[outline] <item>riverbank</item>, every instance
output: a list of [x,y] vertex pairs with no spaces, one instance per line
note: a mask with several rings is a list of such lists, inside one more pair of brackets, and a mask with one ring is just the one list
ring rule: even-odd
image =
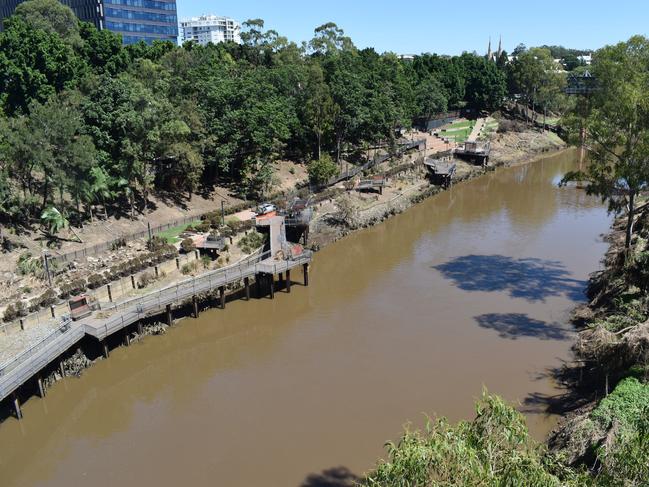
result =
[[[337,241],[355,231],[373,226],[392,216],[399,214],[416,204],[446,189],[431,185],[423,164],[425,154],[410,155],[409,161],[402,161],[391,167],[387,165],[377,169],[377,174],[388,176],[388,186],[380,195],[375,193],[365,194],[346,190],[342,183],[338,188],[335,196],[318,204],[310,230],[311,245],[316,250]],[[521,132],[497,133],[490,136],[492,155],[487,167],[476,166],[460,160],[456,161],[458,167],[454,181],[455,185],[475,178],[500,167],[510,167],[530,163],[541,157],[567,149],[566,143],[553,133],[529,129]]]
[[[622,465],[636,464],[638,468],[624,473],[627,482],[646,481],[649,470],[647,446],[649,442],[649,325],[649,213],[646,202],[639,204],[630,250],[625,248],[626,216],[616,219],[606,239],[611,244],[604,260],[605,269],[591,276],[588,289],[589,303],[574,310],[573,320],[580,331],[574,347],[577,362],[557,372],[557,377],[564,382],[568,392],[549,406],[564,413],[564,418],[550,436],[548,443],[551,449],[565,457],[570,465],[586,467],[594,473],[602,471],[616,471]],[[640,485],[635,482],[624,485]]]
[[[51,389],[44,400],[29,400],[24,406],[25,422],[10,420],[2,424],[2,442],[13,445],[0,462],[1,475],[8,487],[77,485],[85,475],[98,487],[145,482],[171,487],[181,481],[210,486],[216,478],[225,485],[302,485],[309,475],[340,464],[359,474],[370,469],[382,454],[385,439],[397,439],[405,421],[422,428],[426,420],[422,413],[445,415],[451,422],[473,417],[473,400],[484,384],[510,401],[521,401],[535,393],[551,396],[558,392],[553,382],[536,376],[570,356],[572,337],[563,317],[574,305],[574,297],[606,250],[597,237],[611,225],[600,202],[572,188],[557,188],[556,179],[576,167],[574,153],[566,152],[524,167],[498,170],[455,186],[374,227],[357,232],[319,252],[313,264],[310,287],[294,286],[291,296],[281,291],[272,299],[230,302],[225,310],[213,309],[168,330],[167,334],[124,348],[114,339],[110,357],[86,371],[82,380],[71,378]],[[542,438],[554,425],[554,418],[532,413],[527,420],[536,438]]]

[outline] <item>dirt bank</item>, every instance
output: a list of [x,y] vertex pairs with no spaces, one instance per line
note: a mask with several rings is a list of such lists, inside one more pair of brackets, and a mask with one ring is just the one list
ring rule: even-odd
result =
[[[338,185],[339,194],[318,204],[310,229],[311,245],[316,250],[341,238],[356,230],[374,225],[394,215],[401,213],[415,204],[443,190],[440,186],[431,185],[422,161],[431,151],[409,155],[401,161],[383,165],[374,171],[378,174],[384,174],[388,176],[387,186],[381,194],[377,192],[363,193],[345,189],[345,184]],[[495,133],[491,135],[492,153],[489,164],[485,168],[457,160],[457,171],[454,184],[479,176],[498,167],[506,167],[531,162],[536,156],[543,155],[566,148],[566,144],[555,133],[530,130],[520,132]]]

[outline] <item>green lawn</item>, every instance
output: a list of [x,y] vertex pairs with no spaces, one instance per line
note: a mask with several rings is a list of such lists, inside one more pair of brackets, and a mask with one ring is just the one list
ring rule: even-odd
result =
[[159,237],[164,238],[168,243],[173,244],[180,242],[182,240],[178,236],[183,232],[191,225],[193,225],[201,223],[201,220],[195,220],[195,221],[182,225],[170,228],[162,232],[154,234]]
[[458,129],[462,128],[473,127],[475,123],[474,121],[468,120],[467,121],[457,122],[452,123],[447,129],[448,130]]

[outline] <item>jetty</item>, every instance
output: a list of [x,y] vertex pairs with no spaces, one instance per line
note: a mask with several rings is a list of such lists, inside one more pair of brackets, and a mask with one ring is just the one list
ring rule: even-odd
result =
[[428,171],[431,179],[434,184],[439,184],[446,188],[452,185],[452,181],[457,171],[457,164],[451,159],[443,159],[429,158],[424,161],[424,164]]
[[199,302],[209,296],[216,294],[219,307],[225,310],[227,289],[232,288],[242,290],[242,296],[249,301],[251,297],[251,279],[256,284],[256,296],[275,298],[276,287],[283,287],[287,293],[291,292],[291,270],[302,267],[304,287],[309,285],[309,265],[312,260],[312,252],[299,245],[286,242],[284,217],[273,217],[269,222],[271,248],[265,251],[261,249],[254,254],[232,265],[183,280],[165,288],[154,291],[143,296],[116,303],[99,303],[100,310],[81,320],[74,321],[68,316],[62,318],[61,324],[55,331],[8,362],[0,365],[0,402],[10,397],[16,417],[21,420],[22,416],[19,389],[35,381],[40,397],[45,397],[46,391],[43,380],[45,369],[58,365],[61,375],[65,375],[61,363],[67,353],[88,337],[98,342],[105,358],[109,357],[110,350],[108,339],[122,334],[124,344],[129,345],[131,332],[136,328],[141,335],[143,320],[160,315],[170,327],[174,321],[174,310],[189,306],[194,317],[199,316]]

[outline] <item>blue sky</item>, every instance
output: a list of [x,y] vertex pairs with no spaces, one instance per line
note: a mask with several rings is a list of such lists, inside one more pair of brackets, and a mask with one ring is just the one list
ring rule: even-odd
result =
[[232,0],[225,2],[213,0],[177,0],[179,18],[209,13],[232,17],[242,21],[252,18],[263,18],[267,26],[294,41],[309,40],[315,27],[329,21],[336,22],[354,41],[358,47],[373,47],[380,52],[389,51],[404,53],[434,52],[448,54],[458,54],[464,51],[486,51],[489,35],[495,47],[501,34],[504,48],[510,52],[519,42],[531,46],[546,44],[559,44],[576,48],[595,48],[627,39],[634,34],[649,34],[649,0],[643,0],[542,0],[533,2],[528,0],[425,0],[405,2],[381,0],[323,0],[319,1],[275,0]]

